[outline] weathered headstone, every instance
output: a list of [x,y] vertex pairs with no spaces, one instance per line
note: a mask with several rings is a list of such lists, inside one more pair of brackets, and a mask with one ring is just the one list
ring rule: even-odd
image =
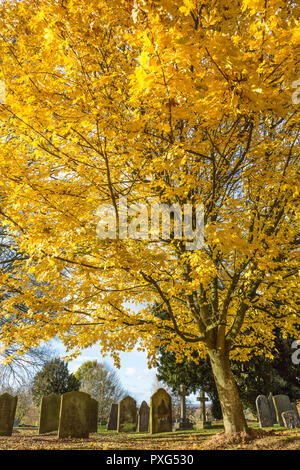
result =
[[205,395],[204,391],[201,391],[199,397],[197,397],[197,401],[201,402],[200,403],[200,420],[197,421],[195,425],[196,430],[197,429],[201,429],[208,428],[211,426],[211,422],[207,420],[206,415],[206,407],[205,402],[209,400],[205,396]]
[[266,427],[272,427],[273,425],[273,420],[269,404],[268,398],[264,395],[259,395],[256,399],[256,407],[258,415],[259,422],[261,428]]
[[180,419],[174,425],[174,430],[192,429],[193,428],[193,424],[187,419],[186,414],[186,396],[190,395],[186,392],[186,388],[185,385],[181,385],[179,393],[180,397]]
[[117,430],[118,411],[118,404],[112,404],[111,407],[109,418],[107,426],[107,430]]
[[90,430],[90,410],[91,398],[89,394],[82,392],[75,391],[73,392],[68,392],[62,395],[61,400],[59,423],[58,436],[60,438],[88,438]]
[[38,434],[41,434],[49,432],[58,430],[60,406],[61,396],[53,393],[47,396],[42,397],[40,409],[40,414],[39,423]]
[[293,409],[288,411],[282,412],[282,418],[284,426],[289,429],[293,429],[299,427],[300,427],[300,423]]
[[90,432],[93,433],[97,433],[98,429],[98,408],[99,406],[98,401],[92,398],[91,397],[90,408]]
[[5,394],[0,395],[0,436],[11,436],[12,434],[15,417],[16,409],[18,398],[12,396],[7,393],[3,393]]
[[118,415],[117,432],[135,432],[137,428],[137,411],[136,402],[131,396],[126,396],[119,402],[118,407]]
[[291,402],[292,410],[294,411],[298,422],[300,423],[300,418],[298,410],[297,405],[295,402]]
[[164,432],[168,432],[172,431],[172,402],[170,396],[164,389],[160,388],[153,394],[151,398],[150,411],[150,432],[151,434]]
[[149,422],[150,412],[150,408],[146,402],[144,400],[141,404],[141,405],[138,412],[138,432],[148,432],[149,430]]
[[288,396],[286,395],[276,395],[273,397],[273,401],[276,413],[277,421],[278,422],[280,426],[284,426],[282,415],[283,412],[292,410],[292,408],[290,400]]
[[271,392],[268,397],[269,406],[273,423],[274,424],[278,423],[277,422],[277,419],[275,407],[274,408],[273,396]]

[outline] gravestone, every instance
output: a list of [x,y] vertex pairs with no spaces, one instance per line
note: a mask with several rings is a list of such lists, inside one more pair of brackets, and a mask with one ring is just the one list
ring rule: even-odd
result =
[[277,420],[276,411],[274,406],[273,397],[272,393],[270,393],[268,397],[269,406],[273,423],[273,424],[277,424]]
[[273,401],[276,413],[277,421],[280,426],[284,426],[282,415],[283,412],[292,410],[292,406],[289,397],[286,395],[276,395],[273,397]]
[[295,413],[298,423],[300,423],[300,418],[298,410],[297,405],[295,402],[291,402],[292,409]]
[[172,402],[170,396],[164,389],[160,388],[153,394],[151,398],[150,411],[150,432],[151,434],[164,432],[168,432],[172,431]]
[[109,418],[107,426],[107,430],[117,430],[118,409],[118,404],[112,404],[111,407]]
[[12,436],[13,427],[15,419],[16,408],[18,399],[18,397],[14,397],[8,394],[9,393],[5,393],[0,396],[0,436]]
[[60,403],[61,399],[60,395],[54,393],[47,396],[42,397],[40,409],[40,414],[39,423],[38,434],[41,434],[49,432],[58,430],[59,421]]
[[288,411],[282,412],[282,418],[284,426],[289,429],[293,429],[299,427],[300,427],[300,423],[293,409]]
[[149,424],[150,408],[146,402],[144,400],[141,404],[141,405],[138,412],[138,432],[148,432],[149,430]]
[[174,425],[174,430],[178,430],[191,429],[193,428],[193,424],[187,419],[186,414],[186,396],[190,395],[186,392],[186,388],[185,385],[181,385],[179,393],[180,397],[180,419]]
[[61,400],[58,435],[59,438],[88,438],[90,430],[90,410],[91,398],[89,394],[82,392],[75,391],[73,392],[68,392],[62,395]]
[[259,395],[256,399],[256,407],[258,415],[259,422],[261,428],[266,427],[272,427],[273,425],[273,420],[269,404],[268,398],[264,395]]
[[118,407],[118,413],[117,432],[135,432],[137,428],[137,411],[136,402],[131,396],[126,396],[119,402]]
[[98,429],[98,408],[99,406],[98,401],[92,398],[91,397],[90,404],[90,432],[93,433],[97,433]]
[[196,400],[200,402],[200,420],[197,421],[195,425],[196,430],[197,429],[201,429],[210,428],[211,424],[211,422],[207,420],[206,415],[206,407],[205,402],[209,400],[205,396],[205,392],[201,390],[199,398],[198,396]]

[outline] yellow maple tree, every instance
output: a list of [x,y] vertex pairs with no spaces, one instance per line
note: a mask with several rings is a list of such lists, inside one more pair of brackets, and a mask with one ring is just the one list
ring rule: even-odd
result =
[[[275,327],[287,335],[297,336],[299,321],[297,310],[297,160],[299,124],[299,107],[292,102],[293,84],[299,77],[299,9],[293,1],[263,0],[134,0],[21,0],[2,2],[0,8],[0,79],[5,81],[6,97],[0,108],[1,147],[0,154],[1,221],[14,236],[27,259],[16,264],[14,273],[0,272],[0,285],[14,294],[3,297],[0,314],[11,319],[2,326],[0,338],[5,347],[19,343],[21,352],[53,337],[60,337],[73,358],[83,348],[100,342],[103,353],[111,352],[118,364],[118,353],[138,347],[148,351],[149,363],[154,364],[157,347],[163,344],[180,358],[191,357],[194,350],[209,355],[221,403],[226,433],[248,431],[230,365],[230,358],[245,360],[252,354],[271,355]],[[164,239],[145,234],[135,239],[124,236],[102,239],[95,233],[102,215],[96,208],[109,203],[115,217],[116,233],[120,233],[120,198],[126,197],[129,205],[152,204],[204,205],[204,244],[196,250],[187,250],[187,240],[169,236]],[[152,306],[157,304],[164,315],[156,313]],[[15,310],[20,303],[27,308]]]

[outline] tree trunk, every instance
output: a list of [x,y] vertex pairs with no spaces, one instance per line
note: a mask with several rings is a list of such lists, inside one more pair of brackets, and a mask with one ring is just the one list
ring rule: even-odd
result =
[[213,373],[215,380],[221,406],[222,410],[225,432],[226,433],[235,433],[244,432],[249,433],[249,429],[247,425],[242,406],[239,396],[235,380],[230,365],[229,356],[227,352],[222,353],[215,350],[208,350]]

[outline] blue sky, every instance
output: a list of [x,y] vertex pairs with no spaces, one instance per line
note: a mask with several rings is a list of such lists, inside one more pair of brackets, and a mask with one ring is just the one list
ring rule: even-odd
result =
[[[129,353],[120,353],[121,367],[120,369],[116,369],[121,382],[123,386],[128,392],[137,402],[139,404],[144,400],[149,403],[150,397],[154,391],[154,385],[156,372],[156,368],[148,369],[146,353],[134,350]],[[114,363],[112,358],[109,355],[104,358],[101,354],[99,346],[96,345],[82,351],[81,355],[75,360],[69,361],[68,365],[71,372],[75,372],[82,363],[89,360],[96,360],[102,362],[114,368]],[[51,344],[59,356],[62,357],[67,353],[62,342],[54,340]],[[190,395],[189,400],[194,403],[197,403],[194,395]]]
[[[154,368],[148,369],[146,353],[134,350],[129,353],[120,353],[121,368],[116,370],[123,386],[134,399],[139,403],[144,400],[148,402],[154,390],[153,389],[156,371]],[[96,345],[87,349],[83,350],[81,355],[76,359],[69,362],[68,364],[70,372],[75,372],[82,363],[89,360],[96,360],[99,362],[103,362],[109,366],[114,367],[113,359],[110,356],[102,357],[99,346]],[[51,344],[55,350],[61,357],[65,355],[66,351],[63,345],[60,341],[53,341]]]

